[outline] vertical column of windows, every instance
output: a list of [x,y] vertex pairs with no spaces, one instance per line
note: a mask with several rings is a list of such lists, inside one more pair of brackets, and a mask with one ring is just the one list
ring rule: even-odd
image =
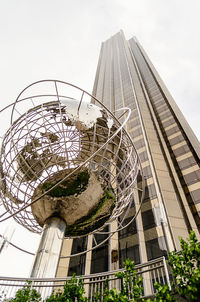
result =
[[[132,84],[130,77],[130,73],[128,69],[126,55],[123,43],[124,43],[120,35],[117,35],[112,38],[112,42],[104,46],[104,51],[102,65],[105,66],[110,66],[111,57],[112,55],[113,72],[109,73],[112,67],[104,67],[104,74],[101,70],[101,80],[103,79],[104,84],[101,83],[101,89],[104,88],[103,99],[105,105],[111,102],[106,99],[107,84],[105,84],[107,80],[113,84],[115,106],[115,110],[124,106],[124,105],[131,108],[132,112],[130,120],[128,123],[128,129],[134,141],[142,162],[144,175],[147,181],[145,192],[145,198],[144,203],[148,210],[144,209],[143,220],[146,223],[145,217],[152,217],[148,227],[148,222],[145,231],[144,229],[145,239],[148,241],[154,240],[156,235],[158,238],[158,236],[152,211],[152,202],[157,199],[156,191],[149,162],[139,118],[137,113]],[[138,264],[140,260],[139,251],[139,243],[135,225],[131,225],[129,228],[120,234],[119,242],[120,254],[120,265],[122,266],[123,261],[128,257],[132,259]],[[97,250],[92,252],[92,273],[100,271],[99,265],[102,270],[106,270],[106,263],[101,264],[99,258],[104,254],[104,259],[108,249],[102,245],[102,249]],[[157,107],[164,105],[158,102],[161,101],[159,93],[155,89],[154,94],[157,103]],[[131,220],[131,214],[126,218]],[[112,45],[114,52],[110,51]],[[147,249],[152,245],[148,244]],[[167,109],[164,113],[168,114]],[[113,82],[111,78],[113,75]],[[149,211],[148,214],[144,212]]]
[[[171,151],[171,156],[176,168],[179,175],[181,175],[181,182],[187,198],[187,199],[190,204],[192,199],[192,205],[199,203],[200,201],[198,194],[194,194],[194,192],[200,192],[200,175],[195,173],[191,175],[184,175],[184,170],[189,167],[198,165],[197,159],[193,154],[192,149],[188,141],[185,137],[184,133],[173,112],[167,101],[163,95],[161,90],[154,78],[153,75],[139,50],[136,45],[134,47],[134,52],[137,61],[140,67],[141,74],[147,90],[154,111],[162,130],[163,136],[168,146]],[[191,207],[192,213],[199,212],[197,207]],[[195,220],[200,227],[199,218]],[[191,186],[191,181],[197,185],[195,186]],[[180,145],[180,142],[184,144],[180,147],[175,147]],[[185,155],[183,159],[181,157],[184,153]],[[133,48],[133,44],[131,43],[131,44]]]
[[[125,106],[129,106],[127,105],[130,104],[134,105],[135,101],[134,99],[134,95],[132,89],[130,76],[128,70],[126,59],[126,55],[124,51],[123,43],[119,43],[118,45],[119,51],[120,65],[120,69],[122,85],[124,101]],[[121,39],[121,35],[120,38],[121,42],[123,42]]]
[[104,90],[103,97],[104,103],[106,103],[107,108],[111,109],[112,105],[112,79],[111,81],[112,73],[112,52],[111,41],[108,41],[105,46],[106,47],[105,49],[107,56],[105,56],[110,58],[110,59],[106,61],[105,68],[104,80],[104,84],[103,88]]
[[[142,222],[145,241],[150,241],[158,237],[160,232],[157,227],[154,215],[152,209],[153,205],[158,202],[157,199],[157,194],[151,169],[148,154],[146,149],[146,145],[144,140],[142,128],[140,123],[139,118],[133,118],[130,122],[130,133],[133,139],[141,161],[143,169],[143,174],[146,180],[143,204],[142,209]],[[140,94],[140,87],[135,84],[136,93]],[[140,104],[142,108],[142,101],[146,99],[140,97]],[[158,248],[161,256],[163,253],[158,244]],[[133,94],[133,87],[130,88]],[[130,73],[127,69],[127,74],[131,74]],[[141,192],[139,192],[139,196],[141,197]],[[138,187],[141,185],[138,183]],[[127,60],[126,65],[127,67]],[[148,250],[147,255],[148,257]],[[166,251],[166,245],[165,248]]]
[[102,51],[101,62],[99,69],[98,84],[97,82],[96,88],[96,92],[95,96],[100,100],[104,99],[103,98],[104,88],[104,80],[105,70],[106,58],[105,43],[103,43],[101,51]]
[[113,37],[113,49],[114,47],[115,51],[113,51],[113,67],[114,85],[114,95],[115,105],[115,109],[118,109],[123,107],[123,98],[121,86],[120,73],[119,61],[117,47],[117,41],[116,37],[115,40]]
[[[126,55],[122,46],[124,42],[120,34],[116,36],[115,42],[117,40],[117,45],[115,45],[115,52],[118,56],[117,63],[118,61],[118,68],[119,73],[113,76],[118,77],[118,81],[120,81],[121,93],[122,97],[120,102],[117,103],[122,107],[123,106],[129,107],[132,111],[129,121],[127,124],[127,129],[132,136],[134,132],[130,133],[134,126],[135,127],[134,136],[139,136],[142,134],[140,124],[137,113],[135,103],[134,97],[131,85],[131,81],[129,73],[127,67],[126,59]],[[135,261],[135,263],[139,263],[140,261],[139,243],[137,231],[136,220],[129,225],[129,226],[119,233],[119,266],[123,268],[123,263],[127,257]],[[135,214],[135,210],[134,206],[133,206],[128,214],[126,218],[125,224],[129,222]],[[134,205],[134,200],[132,204]]]

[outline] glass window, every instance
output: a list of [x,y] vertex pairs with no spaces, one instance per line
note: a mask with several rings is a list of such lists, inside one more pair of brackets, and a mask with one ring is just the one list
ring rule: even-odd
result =
[[141,152],[143,153],[139,153],[139,157],[141,161],[142,162],[146,162],[144,161],[148,160],[148,156],[146,151]]
[[134,138],[135,137],[136,137],[142,134],[142,130],[141,127],[137,128],[136,130],[132,130],[131,132]]
[[168,108],[168,107],[166,104],[156,110],[158,114],[159,113],[166,111]]
[[198,190],[195,190],[190,193],[192,197],[192,198],[194,201],[194,203],[200,203],[200,189],[196,189]]
[[152,211],[150,208],[150,210],[143,212],[142,211],[142,215],[143,229],[146,230],[152,228],[156,226],[154,216]]
[[189,145],[184,145],[174,150],[173,151],[174,155],[177,157],[186,153],[191,150],[190,149],[188,146]]
[[157,102],[156,102],[154,106],[157,108],[164,104],[165,102],[163,99],[161,100]]
[[[84,253],[83,255],[72,257],[70,258],[69,267],[68,276],[72,276],[74,272],[77,275],[83,275],[85,272],[85,262],[86,256]],[[82,251],[85,250],[87,242],[86,238],[78,238],[73,240],[72,250],[72,254],[74,254]]]
[[200,170],[198,170],[193,172],[192,172],[183,176],[184,180],[185,180],[186,184],[190,184],[195,183],[199,181],[200,181]]
[[137,149],[138,149],[144,146],[145,144],[144,139],[141,139],[135,142],[134,143],[134,144],[136,148]]
[[108,244],[105,244],[93,250],[92,253],[91,270],[91,274],[96,273],[105,272],[103,271],[108,271]]
[[[121,231],[119,231],[119,239],[125,238],[137,233],[136,221],[134,220],[133,222],[124,229]],[[123,225],[125,225],[129,223],[132,218],[133,217],[129,217],[125,219],[124,220]]]
[[178,126],[176,126],[168,130],[166,130],[166,135],[169,136],[179,131],[179,130]]
[[143,174],[146,179],[152,176],[152,174],[150,166],[147,166],[143,168]]
[[185,140],[184,139],[184,138],[182,134],[179,135],[171,139],[169,139],[169,142],[171,146],[175,145]]
[[192,156],[189,157],[178,162],[178,164],[181,170],[185,169],[197,163],[194,157]]
[[132,260],[136,263],[134,264],[138,264],[140,263],[139,246],[139,245],[132,246],[128,246],[128,243],[126,243],[126,248],[123,249],[119,249],[119,267],[122,268],[124,267],[124,262],[128,257],[131,261]]
[[155,185],[153,184],[150,185],[145,187],[144,201],[147,201],[148,199],[152,199],[156,197],[156,192]]
[[155,105],[158,101],[162,100],[163,102],[163,97],[160,93],[159,95],[153,97],[153,100],[152,100],[154,103]]
[[130,129],[135,127],[140,124],[140,122],[138,118],[133,120],[132,119],[129,123],[128,121],[128,125]]
[[[97,273],[105,271],[108,271],[108,241],[106,241],[105,244],[104,244],[97,248],[92,251],[91,272],[92,273]],[[105,234],[96,234],[95,237],[97,244],[104,240],[109,235]],[[108,231],[108,227],[105,227],[104,230],[106,232]],[[93,241],[93,247],[94,245],[94,239]]]
[[153,260],[151,259],[155,259],[162,256],[166,255],[166,252],[165,251],[160,249],[158,241],[158,239],[157,238],[152,240],[146,241],[146,245],[148,261]]
[[163,126],[164,128],[169,126],[175,123],[175,119],[173,117],[168,120],[164,122],[163,121]]
[[167,112],[162,114],[160,117],[161,120],[163,120],[172,115],[173,114],[169,111],[167,111]]

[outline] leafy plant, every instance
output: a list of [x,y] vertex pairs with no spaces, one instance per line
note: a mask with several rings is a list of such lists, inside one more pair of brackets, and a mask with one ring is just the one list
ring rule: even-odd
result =
[[36,289],[31,289],[31,286],[29,281],[23,288],[18,290],[16,294],[15,298],[14,298],[8,301],[17,302],[38,302],[42,301],[40,293],[37,292]]
[[93,301],[96,302],[111,302],[113,301],[118,302],[122,301],[124,302],[128,302],[129,300],[128,296],[124,295],[121,291],[118,292],[115,288],[109,289],[108,282],[109,284],[109,279],[106,279],[104,285],[104,287],[103,292],[97,290],[93,297]]
[[187,242],[182,239],[180,241],[181,245],[181,249],[179,253],[173,252],[170,253],[168,263],[170,265],[175,282],[177,293],[182,297],[190,300],[188,301],[199,301],[200,299],[199,294],[200,296],[200,245],[199,245],[194,231],[191,231]]
[[[97,302],[101,301],[106,302],[112,302],[110,301],[119,302],[124,302],[133,301],[131,302],[141,301],[141,296],[143,293],[142,281],[142,277],[137,277],[136,274],[135,266],[134,262],[129,259],[127,259],[124,263],[125,270],[121,272],[116,273],[115,276],[119,279],[121,280],[121,287],[122,287],[121,291],[118,291],[114,288],[109,290],[108,284],[109,280],[110,279],[106,279],[103,292],[99,291],[94,295],[94,301]],[[103,299],[102,301],[102,297],[103,295]]]
[[[154,285],[156,290],[157,290],[157,292],[154,300],[152,301],[157,302],[175,302],[177,301],[174,296],[174,295],[170,289],[169,289],[168,285],[162,285],[156,282]],[[148,299],[150,300],[147,300],[147,302],[152,300]]]
[[168,301],[179,301],[180,297],[181,297],[183,301],[189,301],[191,302],[200,301],[200,245],[199,245],[194,231],[191,231],[189,237],[186,241],[181,238],[180,241],[181,245],[181,249],[178,253],[174,251],[169,254],[168,263],[171,268],[172,274],[175,281],[171,284],[172,290],[170,290],[168,286],[155,283],[155,286],[157,290],[157,293],[155,297],[154,302]]
[[139,301],[141,296],[143,293],[142,281],[142,277],[141,276],[137,277],[135,267],[134,261],[132,261],[128,258],[127,258],[124,263],[125,270],[123,272],[119,272],[115,274],[116,276],[117,277],[122,280],[122,288],[121,292],[122,294],[127,296],[132,301]]
[[66,281],[63,291],[60,291],[52,293],[50,297],[45,300],[47,302],[87,302],[88,300],[84,295],[84,289],[83,284],[84,284],[82,279],[81,278],[77,279],[75,274],[74,273],[71,279]]

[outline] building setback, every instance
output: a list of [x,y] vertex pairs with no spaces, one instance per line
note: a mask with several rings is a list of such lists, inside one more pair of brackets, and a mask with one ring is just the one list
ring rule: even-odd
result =
[[[187,239],[189,230],[193,229],[199,239],[200,221],[200,171],[199,166],[200,144],[148,57],[136,38],[126,40],[122,31],[102,43],[93,91],[93,95],[100,100],[113,112],[122,107],[129,107],[133,111],[127,125],[127,129],[133,140],[141,161],[143,174],[145,178],[145,193],[142,208],[135,222],[130,225],[124,230],[114,235],[110,241],[95,250],[84,255],[70,258],[71,260],[64,258],[60,260],[57,272],[57,277],[64,277],[74,272],[78,275],[102,272],[123,266],[123,261],[128,257],[138,263],[146,262],[166,254],[167,250],[179,250],[179,235]],[[84,246],[91,248],[93,243],[92,234],[85,239],[64,240],[61,255],[62,256],[82,250]],[[135,191],[133,205],[130,210],[129,217],[126,218],[128,223],[137,207],[139,194]],[[114,229],[116,224],[112,224],[109,228]],[[140,176],[137,183],[140,188]]]

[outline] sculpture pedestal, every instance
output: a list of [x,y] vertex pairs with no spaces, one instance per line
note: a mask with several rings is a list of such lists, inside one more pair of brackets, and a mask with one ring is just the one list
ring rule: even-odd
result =
[[58,263],[61,249],[64,236],[66,227],[66,222],[61,219],[57,217],[50,217],[44,225],[38,249],[35,257],[30,277],[37,278],[55,278]]

